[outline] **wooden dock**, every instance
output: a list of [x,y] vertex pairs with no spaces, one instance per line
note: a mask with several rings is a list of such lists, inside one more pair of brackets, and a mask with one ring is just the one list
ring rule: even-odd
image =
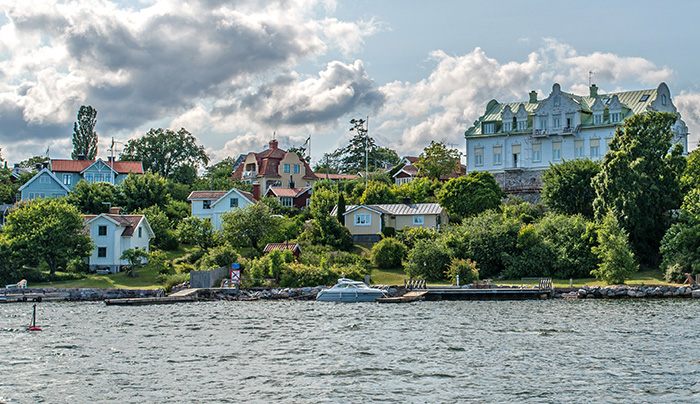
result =
[[542,278],[538,280],[538,285],[534,287],[527,287],[495,288],[491,287],[483,288],[436,287],[429,287],[424,284],[418,289],[412,290],[402,296],[389,298],[382,298],[375,300],[380,303],[404,303],[424,300],[429,301],[456,300],[540,300],[550,298],[553,294],[551,279],[547,278]]
[[106,305],[136,306],[158,304],[169,304],[189,302],[200,300],[198,294],[198,289],[185,289],[166,296],[156,297],[134,298],[108,299],[104,301]]
[[402,303],[413,302],[417,301],[424,300],[424,296],[429,292],[426,290],[419,291],[412,291],[407,293],[402,296],[394,297],[380,298],[376,299],[376,302],[383,303]]
[[60,292],[42,293],[31,292],[27,293],[10,293],[0,294],[0,303],[23,302],[62,301],[66,301],[70,299],[70,293],[66,292]]

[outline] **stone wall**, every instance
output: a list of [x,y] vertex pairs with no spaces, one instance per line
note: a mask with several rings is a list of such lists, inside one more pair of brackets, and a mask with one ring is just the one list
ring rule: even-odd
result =
[[209,288],[221,285],[214,285],[218,279],[225,278],[229,278],[230,271],[228,267],[221,267],[216,269],[208,271],[190,271],[190,288]]
[[494,179],[508,196],[516,196],[532,203],[540,202],[540,194],[542,187],[542,183],[540,179],[543,170],[514,170],[494,174]]
[[10,300],[14,299],[25,294],[34,297],[49,294],[67,294],[65,300],[76,301],[101,301],[106,299],[129,298],[156,297],[165,295],[163,289],[90,289],[86,288],[76,289],[42,288],[28,288],[24,289],[14,289],[6,290],[4,294]]

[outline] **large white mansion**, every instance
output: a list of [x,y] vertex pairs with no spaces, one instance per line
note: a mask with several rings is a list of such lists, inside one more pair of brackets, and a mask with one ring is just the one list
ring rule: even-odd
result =
[[[662,82],[656,89],[600,94],[595,84],[591,86],[589,95],[583,96],[562,92],[559,84],[555,83],[549,96],[539,101],[536,92],[531,92],[528,102],[500,103],[493,99],[487,104],[486,111],[465,133],[467,154],[467,171],[490,171],[506,192],[537,192],[541,187],[538,175],[552,163],[579,158],[601,159],[608,150],[608,144],[612,140],[616,128],[629,116],[651,110],[678,113],[673,104],[668,86]],[[678,114],[678,119],[673,128],[675,134],[673,142],[680,143],[687,153],[687,127]]]

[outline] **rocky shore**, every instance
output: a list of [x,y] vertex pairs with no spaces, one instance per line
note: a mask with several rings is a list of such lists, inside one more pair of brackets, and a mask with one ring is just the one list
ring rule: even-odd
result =
[[572,290],[557,289],[554,296],[556,298],[589,298],[610,299],[633,298],[700,298],[700,289],[696,286],[608,286],[604,287],[596,286],[584,286],[580,288]]

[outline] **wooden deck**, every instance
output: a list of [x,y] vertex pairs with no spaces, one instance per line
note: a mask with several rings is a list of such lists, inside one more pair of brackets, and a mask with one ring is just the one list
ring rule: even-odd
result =
[[477,289],[465,289],[454,287],[444,287],[442,288],[431,287],[424,289],[411,291],[400,297],[384,298],[375,300],[380,303],[403,303],[423,300],[428,301],[457,300],[537,300],[550,298],[552,294],[552,289],[534,288],[499,288]]

